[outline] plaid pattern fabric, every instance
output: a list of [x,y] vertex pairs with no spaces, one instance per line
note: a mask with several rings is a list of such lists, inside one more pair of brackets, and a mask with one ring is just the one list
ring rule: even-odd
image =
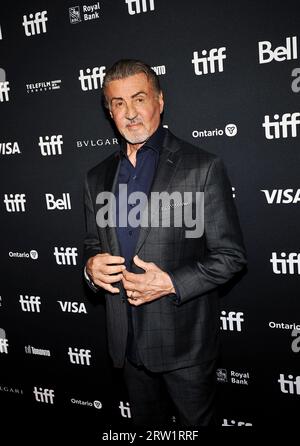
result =
[[[246,264],[246,257],[236,209],[233,201],[231,187],[223,163],[218,157],[179,139],[167,131],[151,192],[192,192],[194,197],[196,192],[204,192],[204,235],[200,238],[185,238],[186,227],[149,227],[141,228],[135,253],[146,262],[153,262],[166,271],[170,271],[180,295],[180,303],[170,295],[133,309],[133,324],[140,357],[145,367],[152,372],[162,372],[195,365],[215,358],[218,350],[219,318],[217,287],[226,282]],[[115,228],[98,228],[96,222],[96,214],[99,207],[95,204],[98,192],[114,190],[119,164],[118,154],[114,154],[96,166],[88,172],[85,187],[85,201],[87,232],[85,242],[84,265],[89,257],[101,252],[109,252],[114,255],[120,255]],[[115,366],[120,368],[124,364],[128,324],[125,300],[126,294],[120,282],[120,295],[106,294],[107,327],[109,350]],[[140,273],[144,271],[134,267],[133,272]],[[164,219],[163,210],[159,218]]]

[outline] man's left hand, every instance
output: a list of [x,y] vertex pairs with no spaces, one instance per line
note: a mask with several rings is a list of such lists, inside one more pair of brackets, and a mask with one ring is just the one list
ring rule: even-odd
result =
[[158,267],[154,262],[145,262],[136,255],[133,260],[136,265],[144,270],[146,273],[138,274],[126,271],[128,270],[123,271],[123,275],[122,282],[127,294],[129,303],[135,306],[138,306],[151,301],[158,299],[167,294],[176,293],[173,284],[169,275]]

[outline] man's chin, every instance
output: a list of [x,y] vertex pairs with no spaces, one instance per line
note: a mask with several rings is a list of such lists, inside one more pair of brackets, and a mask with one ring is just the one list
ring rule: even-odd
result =
[[123,136],[128,143],[131,144],[142,144],[146,142],[149,138],[149,136],[147,135],[135,136],[135,137],[131,135],[123,134]]

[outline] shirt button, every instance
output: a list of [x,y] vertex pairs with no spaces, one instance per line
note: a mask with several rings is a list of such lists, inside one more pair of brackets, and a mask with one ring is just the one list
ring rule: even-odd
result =
[[131,237],[132,234],[132,230],[129,230],[128,232]]
[[132,177],[134,181],[135,179],[136,181],[136,175],[135,175]]

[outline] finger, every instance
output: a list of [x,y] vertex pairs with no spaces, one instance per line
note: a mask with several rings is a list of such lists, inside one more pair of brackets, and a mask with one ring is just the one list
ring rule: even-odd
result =
[[96,275],[96,278],[107,284],[109,284],[117,282],[122,280],[123,276],[122,274],[114,275],[108,275],[101,273],[100,273]]
[[105,263],[108,264],[123,264],[125,262],[125,258],[120,256],[115,256],[108,254],[106,258],[105,259]]
[[128,301],[131,305],[136,306],[142,305],[145,302],[141,299],[133,299],[135,300],[128,298]]
[[125,278],[127,280],[134,283],[137,282],[138,282],[142,283],[144,280],[144,274],[137,274],[130,272],[126,270],[124,270],[123,273],[123,275]]
[[112,265],[114,266],[108,265],[103,265],[100,272],[104,274],[112,274],[119,273],[123,272],[126,268],[125,265]]
[[139,267],[145,270],[146,272],[148,268],[149,270],[149,262],[146,262],[139,258],[138,255],[135,255],[133,259],[135,264]]
[[144,286],[141,284],[127,281],[123,276],[122,282],[125,289],[129,291],[135,291],[142,292],[144,290]]
[[113,285],[107,284],[99,280],[95,280],[95,282],[94,283],[107,291],[108,291],[115,294],[120,292],[121,291],[117,288],[112,286]]

